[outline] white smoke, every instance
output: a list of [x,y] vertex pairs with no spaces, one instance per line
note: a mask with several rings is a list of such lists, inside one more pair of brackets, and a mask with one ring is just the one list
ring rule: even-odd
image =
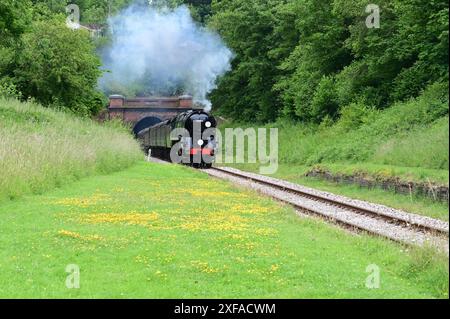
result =
[[134,93],[153,95],[192,94],[196,102],[204,104],[208,110],[212,104],[207,100],[207,96],[216,86],[216,79],[232,68],[230,64],[233,54],[225,45],[218,35],[194,22],[187,7],[181,6],[174,9],[131,6],[109,20],[113,38],[112,44],[103,53],[104,66],[109,72],[104,74],[99,85],[108,93],[122,93],[113,91],[119,87]]

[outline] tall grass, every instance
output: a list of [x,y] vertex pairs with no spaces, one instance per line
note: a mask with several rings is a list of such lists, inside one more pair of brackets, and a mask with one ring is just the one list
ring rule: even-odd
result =
[[439,169],[448,169],[449,165],[449,117],[443,117],[430,125],[422,126],[406,132],[401,133],[397,136],[385,142],[378,147],[373,157],[373,161],[378,163],[390,165],[401,164],[407,164],[413,167],[425,167]]
[[112,172],[129,166],[139,159],[141,155],[138,144],[125,129],[116,123],[107,123],[100,125],[89,119],[82,119],[70,114],[44,108],[32,102],[24,103],[14,100],[0,98],[0,200],[7,198],[12,199],[25,194],[39,193],[91,174]]

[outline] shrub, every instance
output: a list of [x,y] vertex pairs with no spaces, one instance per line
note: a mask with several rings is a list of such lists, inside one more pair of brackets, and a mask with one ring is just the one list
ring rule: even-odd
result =
[[100,58],[96,55],[94,45],[87,31],[79,30],[71,30],[64,23],[63,19],[57,16],[48,20],[38,20],[33,23],[32,30],[22,36],[22,48],[15,69],[15,81],[25,97],[31,96],[44,105],[59,105],[69,109],[81,115],[89,115],[97,112],[103,105],[99,94],[96,90],[97,80],[101,73],[100,69]]
[[0,97],[7,98],[19,99],[22,97],[22,93],[18,90],[16,86],[6,79],[0,79]]
[[334,119],[337,116],[339,107],[334,81],[332,77],[323,77],[320,82],[314,94],[311,104],[311,117],[317,122],[319,122],[327,115]]
[[377,112],[373,109],[360,102],[361,103],[353,103],[347,106],[343,107],[340,111],[340,116],[337,127],[340,128],[344,131],[350,131],[355,129],[368,122],[371,117]]

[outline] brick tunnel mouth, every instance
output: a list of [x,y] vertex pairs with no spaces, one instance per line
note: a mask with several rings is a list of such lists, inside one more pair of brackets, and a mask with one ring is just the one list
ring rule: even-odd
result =
[[138,133],[143,130],[147,128],[162,122],[162,121],[160,118],[151,116],[150,117],[146,117],[137,122],[134,127],[133,130],[134,135],[137,136]]

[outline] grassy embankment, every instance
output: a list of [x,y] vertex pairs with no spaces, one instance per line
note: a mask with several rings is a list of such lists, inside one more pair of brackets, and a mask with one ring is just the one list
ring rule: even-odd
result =
[[[315,168],[335,174],[346,175],[356,175],[376,181],[394,180],[448,186],[449,174],[449,147],[448,94],[445,86],[433,85],[421,97],[407,102],[398,103],[387,109],[379,111],[372,110],[362,105],[354,105],[344,110],[341,118],[337,122],[315,126],[307,126],[283,122],[275,123],[267,127],[279,127],[279,153],[280,167],[275,176],[295,182],[357,198],[373,201],[414,212],[448,220],[448,203],[439,203],[415,194],[401,195],[375,188],[371,190],[354,185],[344,185],[312,178],[306,178],[305,174]],[[234,165],[243,169],[255,171],[259,168],[259,164]],[[241,127],[241,125],[235,124],[231,127]]]
[[[320,297],[329,298],[448,298],[448,257],[435,254],[432,250],[408,250],[390,241],[365,235],[351,236],[345,231],[317,220],[299,218],[291,208],[246,190],[241,190],[226,182],[210,179],[206,175],[181,166],[142,163],[127,170],[109,175],[89,177],[42,195],[16,200],[0,206],[0,241],[3,247],[0,251],[0,297],[38,297],[189,298],[237,297],[312,298]],[[80,266],[80,289],[67,289],[65,285],[68,274],[64,271],[69,263]],[[367,267],[374,264],[380,268],[380,289],[366,288]]]
[[142,156],[138,146],[126,129],[115,123],[107,123],[100,125],[88,119],[82,119],[70,114],[47,109],[33,103],[24,103],[14,100],[0,99],[0,200],[13,199],[23,195],[43,192],[89,175],[107,173],[125,168],[136,162]]

